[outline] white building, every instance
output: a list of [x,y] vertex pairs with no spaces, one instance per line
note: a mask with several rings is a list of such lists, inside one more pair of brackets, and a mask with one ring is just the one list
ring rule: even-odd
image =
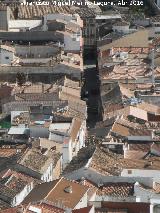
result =
[[57,178],[56,173],[57,175],[56,171],[58,168],[60,172],[61,168],[61,155],[58,153],[54,152],[53,154],[48,151],[48,150],[44,153],[37,149],[29,149],[25,154],[19,161],[16,167],[18,171],[22,172],[28,175],[36,178],[43,181],[44,182],[49,182]]
[[11,64],[15,61],[13,60],[19,59],[15,56],[15,52],[14,48],[4,45],[0,45],[0,64],[1,66],[8,65],[13,65]]
[[52,203],[52,202],[56,205],[58,204],[67,209],[71,211],[71,210],[83,208],[87,207],[87,193],[89,189],[88,187],[82,185],[77,183],[78,182],[68,180],[64,178],[61,178],[49,183],[43,183],[34,188],[27,198],[24,201],[25,204],[36,201],[40,201],[39,198],[47,202]]
[[114,32],[118,32],[126,34],[130,32],[130,28],[129,30],[130,24],[126,22],[118,21],[120,22],[115,22],[117,23],[113,24],[113,30]]
[[20,204],[24,199],[31,191],[34,187],[34,180],[33,178],[20,173],[18,173],[9,169],[10,170],[5,171],[5,173],[3,173],[2,181],[0,189],[0,198],[4,201],[8,203],[12,206],[16,206]]
[[160,6],[160,0],[156,0],[156,3],[159,8]]
[[73,157],[77,155],[78,151],[83,147],[85,146],[85,142],[86,126],[86,122],[76,118],[75,117],[72,121],[72,123],[57,123],[51,124],[49,129],[50,133],[49,136],[49,140],[62,144],[62,150],[63,166],[63,170],[67,165],[70,161],[71,161]]
[[12,32],[21,32],[30,31],[30,30],[39,26],[41,26],[42,22],[42,20],[9,20],[8,25],[8,30]]
[[82,32],[81,28],[83,27],[83,22],[80,18],[78,14],[70,15],[72,14],[48,14],[44,16],[43,25],[43,30],[46,31],[48,30],[48,23],[51,23],[52,21],[56,21],[65,25],[65,27],[64,31],[60,31],[64,36],[64,51],[69,52],[79,52],[81,49],[83,44],[82,37]]

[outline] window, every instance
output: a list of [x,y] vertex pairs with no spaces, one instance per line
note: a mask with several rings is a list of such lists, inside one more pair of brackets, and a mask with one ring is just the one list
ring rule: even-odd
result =
[[128,170],[128,174],[132,174],[132,170]]
[[8,60],[10,58],[7,56],[4,58]]

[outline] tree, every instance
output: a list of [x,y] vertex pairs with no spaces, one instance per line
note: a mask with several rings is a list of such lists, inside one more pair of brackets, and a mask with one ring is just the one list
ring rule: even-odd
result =
[[17,83],[20,87],[21,86],[26,82],[26,78],[24,73],[22,73],[18,72],[16,78]]

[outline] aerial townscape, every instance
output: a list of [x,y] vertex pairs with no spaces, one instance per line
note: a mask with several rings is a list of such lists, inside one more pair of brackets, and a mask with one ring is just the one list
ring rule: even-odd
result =
[[117,0],[108,1],[76,0],[33,1],[29,0],[0,0],[0,213],[160,213],[160,0],[129,1]]

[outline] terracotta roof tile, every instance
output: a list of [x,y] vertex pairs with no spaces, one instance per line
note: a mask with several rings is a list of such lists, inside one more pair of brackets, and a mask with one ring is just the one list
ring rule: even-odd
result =
[[28,203],[37,201],[44,200],[47,202],[51,202],[57,204],[60,202],[61,202],[62,206],[67,207],[73,209],[79,202],[88,190],[88,187],[81,185],[74,181],[70,181],[66,179],[62,178],[48,183],[43,183],[34,188],[29,195],[25,198],[24,203]]
[[119,154],[116,154],[106,149],[101,147],[97,147],[92,157],[91,161],[89,165],[89,168],[95,170],[96,172],[110,176],[119,176],[121,173],[123,169],[136,169],[159,170],[160,168],[160,158],[158,157],[148,156],[147,158],[143,159],[134,159],[125,159],[123,155]]
[[125,197],[132,196],[134,192],[134,184],[126,183],[105,183],[104,186],[100,187],[102,188],[97,191],[97,193],[98,195],[102,196],[105,195],[103,196],[108,196]]

